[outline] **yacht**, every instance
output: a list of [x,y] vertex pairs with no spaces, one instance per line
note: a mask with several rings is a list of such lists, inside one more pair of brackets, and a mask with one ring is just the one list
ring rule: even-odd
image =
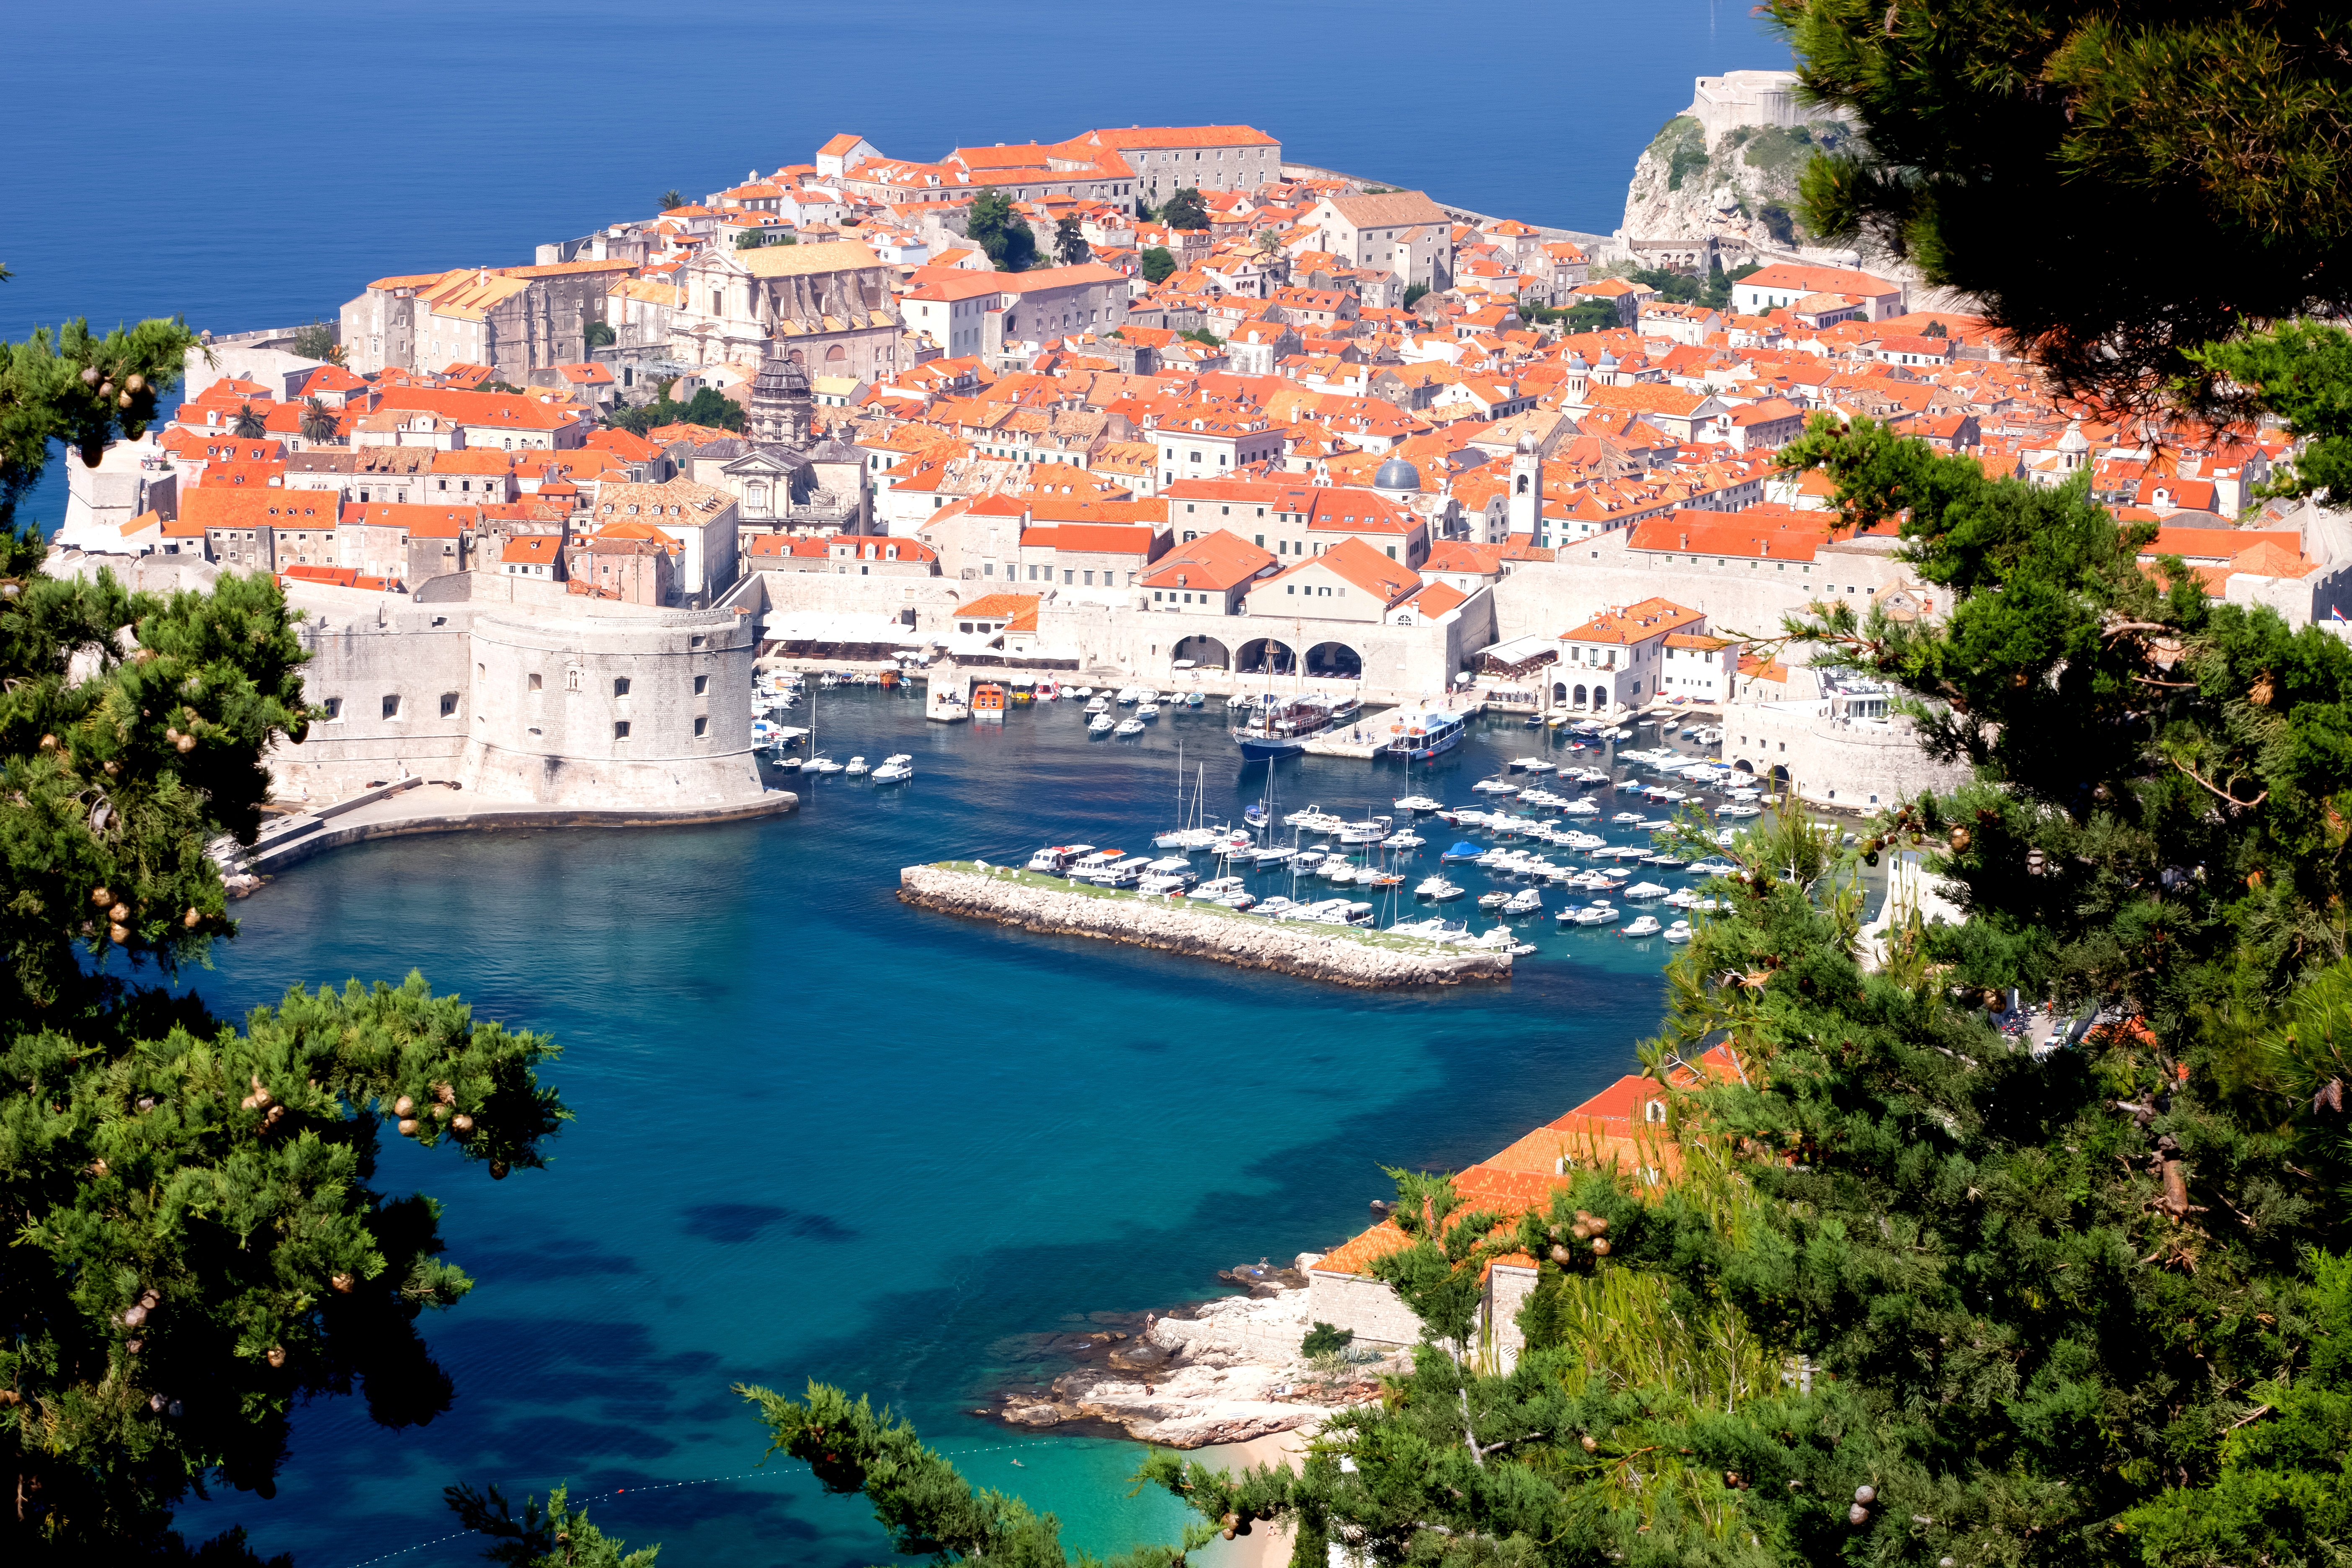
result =
[[1425,879],[1415,888],[1415,897],[1441,900],[1459,897],[1464,890],[1440,875],[1433,875]]
[[1536,889],[1528,888],[1513,894],[1503,905],[1505,914],[1513,917],[1531,917],[1540,913],[1542,906],[1541,895]]
[[1097,712],[1087,726],[1087,731],[1090,735],[1100,736],[1111,733],[1114,728],[1114,723],[1107,713]]
[[1387,837],[1389,823],[1387,818],[1371,818],[1361,821],[1345,824],[1339,832],[1339,842],[1344,846],[1368,846],[1379,844]]
[[1331,702],[1318,695],[1304,694],[1285,699],[1273,697],[1244,711],[1230,731],[1246,761],[1268,760],[1302,752],[1307,741],[1330,728],[1334,719]]
[[1502,909],[1506,903],[1509,901],[1511,895],[1496,890],[1481,895],[1477,900],[1478,905],[1481,909],[1493,910]]
[[878,784],[896,784],[907,782],[912,778],[914,772],[911,756],[902,753],[890,756],[872,772],[872,782]]
[[1606,901],[1595,901],[1586,905],[1563,908],[1556,918],[1560,924],[1582,927],[1596,927],[1613,924],[1622,918],[1620,912]]
[[1140,719],[1130,717],[1118,722],[1112,731],[1115,737],[1127,738],[1141,734],[1146,727]]
[[1467,734],[1464,715],[1444,710],[1400,710],[1389,716],[1389,738],[1382,749],[1386,753],[1413,761],[1428,760],[1457,746]]
[[1645,914],[1636,918],[1633,921],[1622,928],[1621,934],[1633,938],[1643,938],[1658,934],[1663,929],[1661,923],[1653,916]]
[[849,761],[844,771],[850,776],[862,776],[873,771],[863,755],[854,755]]

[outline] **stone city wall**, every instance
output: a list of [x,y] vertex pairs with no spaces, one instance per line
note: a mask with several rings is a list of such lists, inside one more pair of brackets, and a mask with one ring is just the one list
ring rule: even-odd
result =
[[1911,721],[1899,715],[1885,720],[1846,718],[1830,713],[1832,701],[1771,704],[1734,704],[1724,710],[1722,760],[1761,777],[1771,778],[1781,769],[1805,802],[1865,813],[1928,789],[1949,791],[1969,781],[1970,771],[1965,764],[1938,763],[1920,749]]

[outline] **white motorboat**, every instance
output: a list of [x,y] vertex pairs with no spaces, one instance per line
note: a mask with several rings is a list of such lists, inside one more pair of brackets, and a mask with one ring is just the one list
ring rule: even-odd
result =
[[1596,803],[1588,798],[1571,799],[1562,809],[1563,815],[1572,816],[1599,816],[1602,808]]
[[1750,803],[1733,803],[1718,807],[1716,814],[1718,817],[1740,819],[1759,818],[1762,814],[1762,807]]
[[1583,927],[1596,927],[1613,924],[1622,918],[1620,911],[1605,901],[1595,901],[1580,907],[1571,906],[1561,910],[1556,918],[1560,924]]
[[1421,813],[1435,812],[1441,808],[1443,803],[1423,795],[1409,795],[1394,799],[1392,803],[1397,809],[1409,812]]
[[1261,916],[1278,920],[1294,906],[1293,901],[1286,897],[1277,896],[1257,902],[1253,911]]
[[878,784],[898,784],[909,781],[914,773],[910,758],[902,754],[891,756],[872,771],[872,782]]
[[1328,881],[1343,884],[1353,882],[1357,876],[1357,868],[1347,861],[1334,858],[1326,860],[1319,868],[1319,875]]
[[1385,819],[1370,819],[1343,825],[1338,835],[1339,842],[1344,846],[1362,847],[1380,844],[1387,837],[1388,824]]
[[1535,944],[1523,942],[1507,927],[1498,925],[1463,944],[1475,950],[1507,952],[1515,956],[1529,954],[1537,951]]
[[1086,856],[1094,853],[1094,846],[1077,845],[1046,847],[1034,853],[1025,868],[1030,871],[1059,876],[1067,874],[1075,862]]
[[1498,795],[1516,795],[1519,794],[1519,788],[1499,778],[1481,780],[1471,785],[1474,790],[1483,793]]
[[1118,722],[1112,731],[1115,737],[1127,738],[1140,734],[1144,731],[1145,724],[1139,719],[1131,717]]
[[1728,875],[1738,870],[1738,867],[1730,862],[1714,857],[1692,862],[1686,870],[1693,876],[1713,876]]
[[1621,934],[1633,938],[1643,938],[1658,934],[1663,930],[1661,923],[1653,916],[1643,914],[1622,929]]
[[1078,698],[1092,698],[1095,694],[1095,689],[1087,686],[1082,686],[1072,689],[1070,695]]
[[1463,891],[1461,888],[1452,883],[1441,875],[1432,875],[1415,888],[1415,897],[1441,900],[1459,897]]
[[1119,689],[1116,694],[1115,700],[1119,706],[1133,706],[1151,694],[1141,689],[1130,687]]
[[1321,812],[1318,806],[1311,805],[1307,808],[1290,814],[1283,818],[1285,825],[1297,827],[1305,831],[1318,833],[1334,833],[1341,830],[1346,825],[1343,819],[1334,815]]
[[1106,699],[1097,696],[1086,704],[1085,711],[1091,715],[1097,715],[1106,712],[1110,705]]
[[1252,857],[1256,866],[1262,868],[1273,867],[1293,858],[1297,852],[1292,847],[1276,846],[1256,850]]
[[1700,895],[1691,889],[1684,889],[1670,893],[1662,900],[1666,906],[1680,910],[1688,910],[1699,901]]
[[843,765],[831,760],[828,756],[821,755],[810,757],[803,764],[803,772],[824,774],[836,773],[843,772]]
[[1645,820],[1642,814],[1629,810],[1617,813],[1611,817],[1612,823],[1622,826],[1641,826]]
[[1159,703],[1147,701],[1137,707],[1136,717],[1143,720],[1157,719],[1160,710]]
[[854,755],[845,765],[844,772],[852,776],[862,776],[873,771],[863,755]]
[[1192,889],[1190,895],[1192,899],[1221,902],[1236,895],[1246,895],[1246,886],[1243,879],[1237,876],[1225,876],[1202,882]]
[[1386,929],[1389,933],[1414,937],[1432,942],[1449,943],[1467,940],[1469,936],[1466,922],[1433,915],[1423,919],[1398,922]]
[[1622,896],[1631,901],[1648,901],[1663,899],[1669,890],[1665,886],[1653,882],[1643,881],[1623,889]]
[[1479,908],[1486,910],[1499,910],[1509,900],[1510,895],[1498,890],[1486,893],[1480,896],[1477,901]]
[[1512,771],[1548,771],[1555,765],[1547,758],[1530,755],[1513,759],[1507,764]]
[[1215,900],[1222,907],[1244,912],[1252,909],[1256,902],[1253,895],[1246,892],[1238,892]]
[[1090,735],[1099,736],[1111,733],[1116,726],[1107,713],[1097,713],[1087,728]]
[[1146,857],[1137,856],[1126,858],[1097,873],[1092,879],[1099,886],[1111,889],[1137,888],[1142,879],[1144,867],[1149,863]]
[[1515,918],[1534,916],[1540,913],[1542,906],[1540,894],[1535,888],[1525,889],[1511,896],[1503,906],[1505,914]]
[[1692,940],[1693,930],[1687,920],[1678,920],[1665,929],[1663,934],[1664,940],[1670,943],[1685,943]]
[[1386,841],[1389,847],[1410,850],[1423,847],[1427,841],[1419,835],[1408,831],[1391,835]]

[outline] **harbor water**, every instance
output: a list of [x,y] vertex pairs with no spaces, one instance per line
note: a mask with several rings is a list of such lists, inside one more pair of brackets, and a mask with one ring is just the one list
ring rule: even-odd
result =
[[[1386,1165],[1458,1169],[1557,1116],[1625,1070],[1661,1012],[1663,943],[1554,928],[1555,889],[1508,985],[1374,994],[921,913],[894,898],[901,865],[957,856],[1017,862],[1042,843],[1149,846],[1176,816],[1177,756],[1206,767],[1205,816],[1234,821],[1264,792],[1266,766],[1240,764],[1218,707],[1165,714],[1135,742],[1089,741],[1079,702],[1015,708],[1001,725],[925,723],[917,698],[866,687],[813,693],[818,748],[838,760],[912,753],[912,784],[804,776],[797,816],[713,829],[449,836],[358,846],[295,868],[236,910],[243,931],[194,983],[231,1016],[298,984],[400,978],[412,966],[498,1020],[552,1032],[566,1052],[549,1075],[579,1116],[553,1144],[551,1168],[500,1183],[393,1140],[380,1185],[441,1196],[450,1258],[478,1281],[468,1299],[422,1325],[457,1388],[454,1407],[422,1429],[379,1430],[355,1398],[302,1411],[277,1498],[229,1493],[183,1511],[192,1533],[246,1524],[262,1552],[293,1551],[299,1568],[344,1568],[401,1551],[406,1566],[476,1562],[479,1541],[452,1540],[439,1489],[453,1481],[593,1495],[598,1522],[679,1563],[850,1564],[884,1559],[887,1543],[859,1500],[824,1498],[795,1466],[756,1468],[764,1434],[729,1384],[836,1382],[903,1411],[974,1478],[1060,1515],[1067,1542],[1101,1552],[1175,1532],[1172,1503],[1123,1495],[1140,1448],[1117,1440],[1017,1434],[970,1413],[1011,1380],[1035,1334],[1221,1292],[1218,1268],[1331,1247],[1366,1224]],[[1410,793],[1484,805],[1470,784],[1565,737],[1488,719],[1454,752],[1423,765],[1307,757],[1278,763],[1278,813],[1308,805],[1356,817]],[[1458,833],[1423,819],[1423,873]],[[1472,898],[1487,884],[1476,868],[1448,868]],[[1491,926],[1465,897],[1446,910]]]

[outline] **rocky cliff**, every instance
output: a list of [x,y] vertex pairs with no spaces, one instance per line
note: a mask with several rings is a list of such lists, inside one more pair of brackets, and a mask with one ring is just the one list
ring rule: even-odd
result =
[[1788,252],[1816,244],[1795,217],[1798,178],[1813,152],[1844,150],[1857,138],[1853,126],[1828,118],[1789,126],[1732,125],[1710,140],[1697,117],[1686,113],[1670,120],[1639,158],[1629,187],[1622,236],[1626,242],[1715,239],[1727,262],[1748,248]]

